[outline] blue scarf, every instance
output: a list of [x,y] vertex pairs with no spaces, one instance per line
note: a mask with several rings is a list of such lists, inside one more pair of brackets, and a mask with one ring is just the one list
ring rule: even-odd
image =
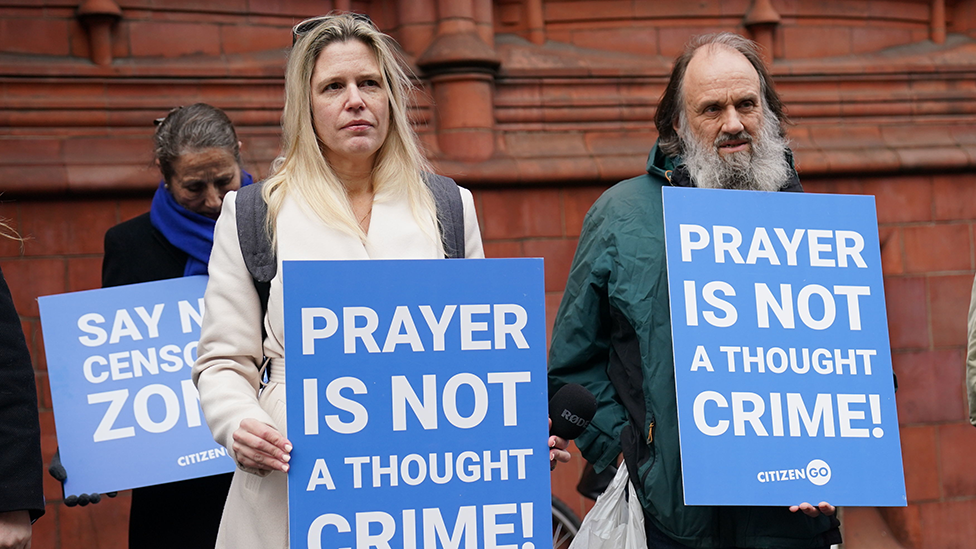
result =
[[[214,229],[216,221],[200,214],[191,211],[178,204],[166,187],[162,180],[153,197],[150,212],[150,223],[173,245],[188,254],[183,276],[208,275],[208,264],[213,244]],[[241,174],[241,187],[246,186],[254,181],[251,175],[242,169]]]

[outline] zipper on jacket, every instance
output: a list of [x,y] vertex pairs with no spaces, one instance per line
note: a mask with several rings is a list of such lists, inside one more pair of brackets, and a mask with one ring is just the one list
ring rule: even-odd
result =
[[654,421],[651,421],[649,426],[647,438],[647,444],[651,444],[653,441],[653,430],[655,425]]

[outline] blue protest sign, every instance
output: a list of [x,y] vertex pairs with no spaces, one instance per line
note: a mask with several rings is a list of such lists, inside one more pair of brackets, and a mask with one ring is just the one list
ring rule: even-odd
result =
[[225,449],[215,443],[202,415],[190,373],[196,356],[207,276],[196,276],[38,298],[61,458],[69,477],[64,483],[66,495],[108,492],[230,472],[235,468]]
[[288,478],[290,544],[292,548],[351,547],[465,547],[543,549],[551,546],[543,267],[541,259],[482,259],[478,260],[441,260],[284,262],[283,270],[288,438],[294,445]]
[[666,188],[663,196],[682,468],[686,505],[794,505],[805,502],[855,506],[902,506],[907,505],[895,402],[874,197],[862,196]]

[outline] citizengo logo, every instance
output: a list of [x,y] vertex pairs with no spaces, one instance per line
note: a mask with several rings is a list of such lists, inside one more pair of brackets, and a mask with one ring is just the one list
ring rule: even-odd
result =
[[824,460],[816,459],[809,462],[805,469],[791,469],[760,471],[757,475],[758,482],[763,483],[802,480],[808,480],[819,487],[828,483],[831,477],[831,470],[828,464]]
[[814,484],[818,486],[822,486],[828,483],[831,477],[831,470],[828,464],[824,461],[819,459],[814,459],[806,466],[806,474],[808,479]]

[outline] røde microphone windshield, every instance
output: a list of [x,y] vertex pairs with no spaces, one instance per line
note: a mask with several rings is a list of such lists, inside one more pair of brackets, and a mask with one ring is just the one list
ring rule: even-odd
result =
[[597,404],[594,395],[580,384],[567,384],[558,390],[549,401],[549,415],[552,422],[550,434],[555,435],[567,440],[575,439],[585,430],[595,413]]

